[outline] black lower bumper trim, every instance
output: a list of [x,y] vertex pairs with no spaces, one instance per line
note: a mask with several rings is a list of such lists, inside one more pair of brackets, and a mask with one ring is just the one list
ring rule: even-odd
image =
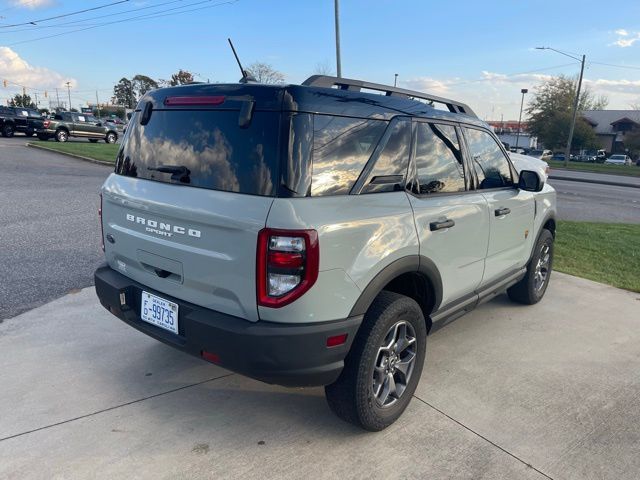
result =
[[[95,289],[102,305],[119,318],[135,328],[167,344],[201,358],[203,352],[209,352],[219,365],[230,370],[265,382],[287,386],[314,386],[332,384],[338,377],[344,365],[344,361],[362,320],[362,316],[353,317],[343,320],[311,324],[284,324],[264,321],[252,322],[195,305],[143,286],[105,265],[95,271]],[[141,320],[139,315],[141,290],[158,295],[179,305],[179,334],[177,335]],[[335,347],[326,347],[327,337],[344,334],[348,335],[346,343]]]

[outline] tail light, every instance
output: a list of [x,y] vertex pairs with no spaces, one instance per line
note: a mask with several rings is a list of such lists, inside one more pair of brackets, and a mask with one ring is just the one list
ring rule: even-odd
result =
[[44,128],[48,128],[50,124],[50,121],[49,120],[45,120],[43,123]]
[[101,233],[101,247],[103,252],[105,251],[104,238],[103,220],[102,216],[102,212],[103,198],[101,192],[100,195],[100,206],[98,210],[98,214],[100,223]]
[[258,305],[275,308],[284,306],[292,302],[301,296],[311,288],[317,279],[319,266],[319,249],[317,232],[313,230],[279,230],[266,228],[260,231],[258,236],[257,257],[257,295]]

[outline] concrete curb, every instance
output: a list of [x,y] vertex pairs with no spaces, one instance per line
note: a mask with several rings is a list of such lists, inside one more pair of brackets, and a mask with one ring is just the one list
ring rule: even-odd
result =
[[98,160],[83,156],[71,153],[58,151],[44,146],[32,144],[33,143],[28,142],[26,147],[34,148],[63,155],[101,165],[105,165],[113,167],[116,164],[113,162],[109,162]]
[[607,181],[587,179],[583,178],[569,177],[563,177],[555,176],[551,174],[549,177],[550,180],[557,180],[586,183],[607,185],[612,186],[628,187],[633,188],[640,188],[640,184],[627,183],[621,182]]

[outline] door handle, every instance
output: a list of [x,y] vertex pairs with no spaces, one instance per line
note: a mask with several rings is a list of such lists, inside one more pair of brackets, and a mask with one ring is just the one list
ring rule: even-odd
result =
[[503,216],[508,214],[512,211],[510,209],[505,207],[506,208],[499,208],[495,210],[495,216]]
[[429,225],[431,231],[435,231],[450,228],[454,226],[455,225],[455,221],[450,219],[446,219],[442,221],[431,222]]

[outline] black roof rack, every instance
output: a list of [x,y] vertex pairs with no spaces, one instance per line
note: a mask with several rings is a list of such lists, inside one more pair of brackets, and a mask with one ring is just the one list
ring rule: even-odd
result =
[[358,80],[321,75],[313,75],[303,82],[301,85],[328,88],[332,88],[336,86],[340,89],[352,91],[361,91],[362,88],[382,92],[387,96],[397,96],[409,98],[417,98],[445,105],[450,112],[469,115],[477,118],[477,116],[469,106],[463,103],[437,96],[421,92]]

